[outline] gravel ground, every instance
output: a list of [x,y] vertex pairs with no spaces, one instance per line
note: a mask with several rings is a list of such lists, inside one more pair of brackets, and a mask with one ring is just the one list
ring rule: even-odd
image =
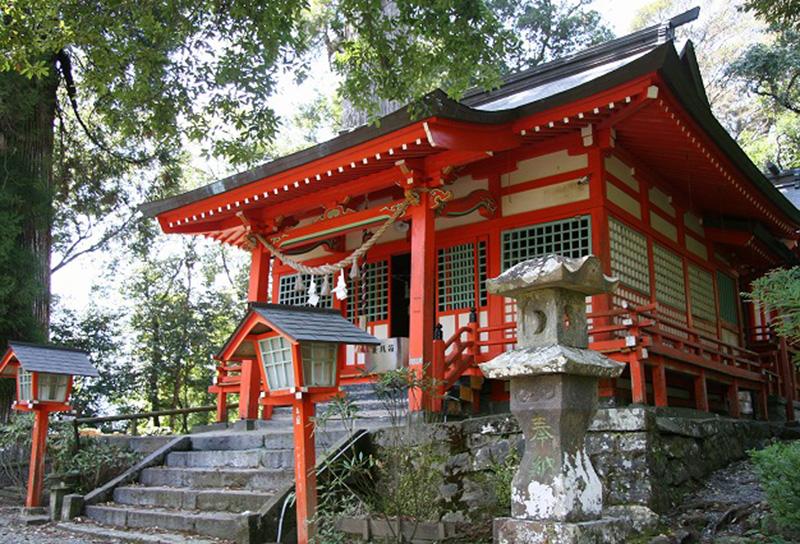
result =
[[770,511],[752,463],[748,459],[730,465],[711,474],[702,487],[686,496],[670,515],[662,518],[662,523],[670,529],[650,541],[651,544],[785,544],[798,542],[796,535],[778,535],[779,531],[769,517]]
[[62,529],[53,523],[35,526],[29,526],[24,524],[21,519],[19,506],[5,506],[0,506],[0,544],[97,544],[101,543],[114,544],[121,542],[115,539],[96,539],[83,536],[78,536]]

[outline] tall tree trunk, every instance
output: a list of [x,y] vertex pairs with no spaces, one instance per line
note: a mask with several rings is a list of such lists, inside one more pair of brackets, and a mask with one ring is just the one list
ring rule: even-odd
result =
[[[58,82],[54,63],[49,76],[30,80],[13,72],[0,73],[0,218],[0,324],[0,349],[4,349],[6,341],[12,339],[42,341],[47,340],[50,317],[50,253],[52,244],[54,123]],[[9,406],[14,394],[13,387],[0,387],[0,420],[7,419]]]

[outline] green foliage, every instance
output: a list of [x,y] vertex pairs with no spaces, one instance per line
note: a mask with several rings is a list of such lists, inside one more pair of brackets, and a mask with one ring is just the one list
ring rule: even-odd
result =
[[[222,264],[226,262],[219,247],[202,251],[194,241],[187,241],[178,253],[161,256],[160,246],[150,244],[143,238],[136,257],[139,263],[135,265],[125,287],[126,294],[133,304],[130,323],[133,333],[131,356],[138,371],[136,384],[142,401],[146,402],[150,410],[181,408],[211,404],[213,399],[207,388],[215,371],[216,363],[211,359],[233,330],[245,307],[243,290],[246,286],[232,277],[227,277]],[[191,423],[207,423],[208,414],[195,414],[181,418],[171,417],[168,425],[173,428],[187,430]],[[154,425],[158,426],[162,423],[155,418]]]
[[568,55],[582,49],[614,38],[613,32],[603,21],[600,13],[590,8],[592,0],[565,1],[561,0],[534,0],[526,2],[511,0],[487,0],[488,7],[505,25],[512,32],[514,39],[505,62],[507,72],[529,68],[538,64]]
[[772,325],[779,336],[784,336],[792,342],[800,341],[800,267],[793,267],[788,269],[775,269],[752,282],[750,293],[742,293],[745,297],[757,302],[770,310],[777,311],[778,319],[774,320]]
[[785,529],[792,531],[800,531],[800,477],[800,441],[777,443],[762,450],[751,452],[752,457],[769,505],[777,522]]
[[786,28],[795,27],[800,23],[800,3],[796,0],[746,0],[742,6],[744,10],[753,11],[761,18],[772,25]]
[[70,424],[54,425],[55,431],[54,436],[50,437],[48,451],[51,468],[50,479],[62,480],[76,493],[85,494],[116,477],[135,464],[139,458],[138,454],[124,450],[113,444],[98,438],[87,437],[81,438],[79,450],[76,446]]
[[[81,449],[76,449],[71,423],[51,421],[48,436],[46,461],[50,471],[48,479],[60,479],[68,483],[71,489],[79,493],[85,493],[94,489],[125,471],[138,460],[138,455],[131,452],[124,451],[113,445],[103,441],[86,437],[81,440]],[[0,482],[24,490],[27,484],[28,465],[30,454],[33,420],[31,414],[18,414],[13,417],[9,423],[0,427]]]
[[374,477],[375,458],[362,452],[355,453],[351,451],[340,457],[334,462],[327,460],[323,470],[323,478],[318,483],[318,507],[316,519],[317,533],[315,540],[316,544],[336,544],[350,542],[349,537],[336,528],[336,521],[342,517],[351,517],[363,515],[367,512],[361,497],[369,494],[376,484]]
[[100,378],[80,378],[75,380],[71,397],[71,404],[79,417],[91,417],[99,414],[102,403],[109,403],[123,407],[135,390],[135,373],[123,356],[121,318],[121,311],[104,310],[97,306],[91,306],[81,314],[69,309],[59,312],[51,327],[51,342],[86,350],[89,354],[90,361],[99,372]]
[[777,31],[774,41],[768,44],[756,44],[747,49],[730,67],[733,73],[747,81],[748,87],[752,93],[769,99],[774,105],[800,114],[800,85],[796,78],[800,72],[800,31],[788,30]]

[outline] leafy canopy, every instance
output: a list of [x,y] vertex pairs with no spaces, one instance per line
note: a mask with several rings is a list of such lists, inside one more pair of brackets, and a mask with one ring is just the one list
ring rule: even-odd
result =
[[511,36],[481,0],[449,1],[395,0],[391,14],[384,11],[383,2],[372,0],[345,0],[311,3],[300,0],[244,0],[235,2],[171,0],[130,3],[111,0],[6,0],[0,11],[3,15],[0,37],[0,70],[13,70],[30,78],[43,77],[53,69],[56,58],[70,91],[70,74],[74,81],[74,95],[81,109],[92,112],[92,127],[100,140],[113,140],[114,145],[140,159],[180,144],[181,134],[210,145],[210,152],[237,162],[251,162],[253,150],[271,140],[279,124],[270,100],[281,72],[292,73],[301,81],[309,68],[309,55],[317,30],[313,24],[311,8],[320,4],[336,15],[336,24],[349,27],[350,38],[339,43],[335,62],[344,77],[344,92],[356,95],[368,89],[385,98],[419,98],[437,85],[456,97],[472,85],[495,86]]

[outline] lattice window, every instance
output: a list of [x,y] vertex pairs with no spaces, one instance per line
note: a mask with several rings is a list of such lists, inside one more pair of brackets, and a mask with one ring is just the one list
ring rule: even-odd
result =
[[[283,304],[301,306],[307,306],[309,296],[308,291],[311,279],[311,275],[307,274],[289,274],[280,277],[278,303]],[[333,305],[333,298],[331,294],[324,296],[320,296],[320,300],[317,307],[324,308],[331,308]],[[324,276],[316,276],[315,280],[317,288],[317,294],[320,293],[324,279]],[[331,274],[328,278],[331,288],[335,286],[333,277]],[[300,279],[302,289],[297,289],[298,276]]]
[[716,310],[713,281],[711,273],[695,265],[690,264],[688,268],[688,275],[691,301],[692,315],[701,319],[712,322],[716,322]]
[[475,307],[476,290],[480,291],[478,296],[481,307],[487,304],[487,297],[485,286],[487,269],[486,256],[486,244],[482,240],[478,245],[477,257],[474,243],[460,244],[438,250],[438,267],[437,271],[438,283],[438,307],[440,311],[464,309]]
[[348,276],[348,286],[349,296],[347,302],[347,317],[354,322],[363,314],[368,322],[387,320],[389,309],[389,268],[388,259],[364,264],[362,271],[365,275],[364,283],[366,300],[362,298],[360,278],[354,282]]
[[478,268],[479,282],[478,286],[480,303],[481,307],[488,305],[488,293],[486,287],[486,282],[488,278],[487,263],[487,249],[485,241],[480,241],[478,245]]
[[338,348],[337,344],[320,342],[303,342],[301,345],[301,352],[303,367],[303,379],[305,385],[324,386],[332,386],[335,384],[336,374],[337,352]]
[[37,399],[41,401],[46,401],[65,402],[68,382],[68,376],[64,375],[45,373],[39,373],[38,378],[38,395]]
[[33,399],[32,390],[32,373],[23,369],[21,366],[18,371],[19,390],[19,394],[20,400],[24,401]]
[[677,309],[685,310],[685,284],[681,257],[657,243],[653,243],[656,290],[656,297],[657,301]]
[[590,218],[588,215],[568,219],[539,224],[523,228],[502,232],[503,256],[503,270],[507,269],[525,260],[554,253],[563,256],[577,258],[588,255],[591,250],[591,233]]
[[735,279],[718,271],[717,276],[717,283],[719,302],[719,311],[721,319],[733,324],[738,324],[739,320],[738,314],[739,296]]
[[622,284],[635,290],[649,295],[650,289],[649,260],[648,262],[647,240],[645,236],[615,219],[609,218],[609,234],[611,269],[612,273],[619,278]]
[[275,390],[284,389],[294,387],[294,375],[292,361],[291,347],[288,341],[284,338],[280,336],[275,336],[259,341],[260,348],[265,371],[270,389]]

